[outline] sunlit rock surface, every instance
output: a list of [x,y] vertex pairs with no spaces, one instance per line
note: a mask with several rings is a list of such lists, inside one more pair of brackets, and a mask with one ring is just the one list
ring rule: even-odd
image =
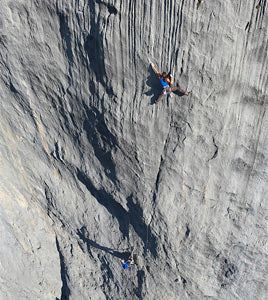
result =
[[[0,14],[0,148],[0,226],[1,236],[0,259],[0,299],[267,299],[267,245],[268,85],[267,41],[268,31],[268,1],[218,0],[214,1],[136,0],[18,0],[14,1],[2,0]],[[160,72],[171,71],[181,88],[192,92],[189,96],[169,95],[156,105],[152,104],[161,92],[160,82],[150,66],[152,61]],[[140,265],[123,270],[120,263],[120,258],[126,258],[132,246],[140,258]]]

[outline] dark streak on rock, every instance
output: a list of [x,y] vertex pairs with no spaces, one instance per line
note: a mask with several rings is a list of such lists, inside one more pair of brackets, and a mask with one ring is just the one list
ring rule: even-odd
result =
[[58,160],[61,160],[59,153],[59,147],[57,141],[55,144],[55,152],[54,150],[55,155]]
[[189,127],[191,131],[193,131],[191,126],[189,122],[186,122],[186,123]]
[[183,284],[184,289],[187,283],[187,280],[183,277],[181,275],[181,280]]
[[138,286],[135,291],[136,295],[137,295],[138,299],[143,299],[142,295],[142,291],[143,283],[145,278],[145,274],[144,270],[140,270],[137,272],[138,282]]
[[249,30],[248,31],[250,30],[250,26],[251,24],[252,23],[248,22],[245,28],[245,31]]
[[189,237],[190,231],[189,227],[188,226],[187,224],[186,226],[186,230],[184,240],[185,240]]
[[51,211],[54,205],[54,201],[53,196],[47,184],[44,182],[45,189],[45,193],[47,205],[47,215],[50,216]]
[[83,128],[87,135],[88,140],[93,147],[94,153],[97,158],[104,168],[106,175],[112,180],[116,183],[116,174],[115,163],[114,165],[112,154],[110,149],[116,149],[119,147],[116,138],[110,131],[105,122],[104,114],[100,113],[97,109],[92,108],[90,109],[85,106],[86,113],[87,117],[83,123]]
[[14,86],[12,82],[10,80],[10,88],[11,92],[15,93],[16,95],[18,92],[18,91]]
[[6,48],[7,47],[8,39],[6,35],[0,35],[0,45],[4,45],[2,46]]
[[68,300],[70,295],[70,290],[67,283],[69,279],[69,277],[67,272],[67,268],[65,264],[64,257],[60,249],[60,247],[57,238],[56,239],[56,244],[57,250],[59,254],[61,270],[62,290],[61,288],[61,300]]
[[161,155],[161,160],[159,168],[156,179],[155,188],[155,192],[153,198],[154,203],[155,203],[156,197],[156,192],[158,191],[160,179],[161,169],[162,171],[163,159]]
[[72,45],[71,32],[68,25],[68,17],[62,12],[58,11],[58,13],[60,24],[60,32],[63,43],[64,41],[66,54],[71,66],[73,63],[73,58]]
[[[97,81],[101,83],[104,88],[109,96],[114,96],[114,92],[112,88],[109,84],[105,65],[104,60],[105,52],[103,31],[99,29],[101,25],[99,20],[97,21],[95,20],[96,10],[95,6],[95,2],[91,1],[89,3],[91,13],[90,16],[90,34],[86,33],[84,36],[84,50],[87,55],[87,63],[92,72],[95,74]],[[105,5],[110,13],[114,14],[117,12],[116,8],[100,0],[96,0],[96,3],[100,4]],[[91,91],[93,94],[95,92]],[[93,89],[95,90],[95,86]]]
[[212,160],[216,158],[218,154],[218,147],[215,142],[215,138],[213,136],[213,143],[216,149],[213,155],[208,161]]

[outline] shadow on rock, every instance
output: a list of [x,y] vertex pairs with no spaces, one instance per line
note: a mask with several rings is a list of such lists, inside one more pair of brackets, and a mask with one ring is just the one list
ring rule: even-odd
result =
[[136,289],[136,294],[138,298],[139,299],[143,299],[142,294],[143,284],[145,280],[145,274],[144,270],[140,270],[137,272],[138,282],[138,287]]
[[99,112],[97,109],[84,106],[86,113],[87,118],[83,121],[83,129],[85,130],[89,142],[92,146],[96,157],[104,168],[106,176],[110,178],[112,181],[116,181],[116,177],[115,164],[114,164],[111,151],[118,148],[118,143],[116,138],[109,130],[105,122],[104,118],[104,114]]
[[158,97],[161,93],[162,89],[161,90],[161,85],[160,85],[158,77],[153,70],[151,66],[150,65],[148,70],[150,74],[146,82],[146,85],[150,87],[150,90],[145,93],[145,95],[150,96],[152,96],[151,101],[151,105],[153,105],[155,101],[156,101]]
[[70,294],[70,290],[68,286],[68,282],[69,278],[67,271],[67,266],[66,266],[64,257],[60,248],[59,243],[56,237],[56,246],[59,254],[61,271],[61,278],[62,282],[61,295],[61,300],[65,300],[69,299]]
[[[152,234],[151,229],[144,221],[143,214],[143,210],[140,206],[138,202],[134,203],[133,196],[131,196],[127,198],[127,205],[129,209],[129,213],[130,223],[133,227],[136,233],[142,240],[145,246],[144,251],[145,253],[148,248],[155,258],[157,256],[156,247],[157,249],[157,244],[156,237]],[[134,248],[135,246],[135,241],[133,241],[134,243]]]
[[[119,224],[119,228],[124,237],[127,237],[129,240],[129,226],[131,224],[139,238],[143,241],[144,246],[144,252],[148,249],[152,254],[155,258],[157,255],[156,249],[157,243],[157,239],[151,231],[150,227],[146,225],[145,221],[144,221],[142,208],[140,207],[138,203],[134,203],[132,197],[127,197],[127,204],[129,208],[129,212],[108,193],[103,189],[97,189],[94,185],[90,178],[79,170],[77,170],[77,177],[79,181],[85,185],[88,190],[95,198],[99,203],[104,206],[111,215],[116,218]],[[131,247],[136,245],[128,245]]]
[[128,214],[121,204],[116,201],[112,196],[103,189],[97,189],[89,178],[85,174],[78,170],[77,173],[77,177],[80,182],[84,184],[90,193],[95,197],[98,202],[106,208],[111,215],[115,217],[118,221],[120,230],[124,237],[130,238],[129,237],[129,219]]
[[92,247],[103,251],[110,254],[115,257],[122,259],[128,259],[130,255],[130,251],[126,252],[122,252],[112,249],[108,247],[102,246],[87,237],[88,233],[86,228],[84,227],[83,227],[79,230],[77,230],[77,233],[79,237],[87,246],[89,252],[91,252],[90,249]]

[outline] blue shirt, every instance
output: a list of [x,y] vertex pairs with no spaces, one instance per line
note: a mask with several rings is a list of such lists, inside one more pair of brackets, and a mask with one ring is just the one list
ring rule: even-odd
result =
[[165,82],[163,78],[161,78],[160,81],[163,88],[169,88],[169,84]]
[[125,263],[121,262],[123,268],[126,269],[127,269],[127,268],[131,261],[130,260],[126,262]]

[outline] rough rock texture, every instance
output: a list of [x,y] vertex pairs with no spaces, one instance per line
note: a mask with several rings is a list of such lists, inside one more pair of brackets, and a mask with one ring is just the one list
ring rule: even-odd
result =
[[[267,228],[268,118],[267,114],[268,94],[268,4],[266,0],[206,0],[202,1],[166,0],[1,0],[0,21],[0,94],[1,101],[0,136],[0,216],[1,245],[0,250],[0,299],[244,299],[265,299],[267,295]],[[156,105],[152,104],[162,90],[158,80],[149,63],[154,62],[161,72],[171,70],[182,89],[192,90],[191,96],[169,95]],[[140,258],[140,265],[123,271],[119,258],[126,258],[132,245]]]

